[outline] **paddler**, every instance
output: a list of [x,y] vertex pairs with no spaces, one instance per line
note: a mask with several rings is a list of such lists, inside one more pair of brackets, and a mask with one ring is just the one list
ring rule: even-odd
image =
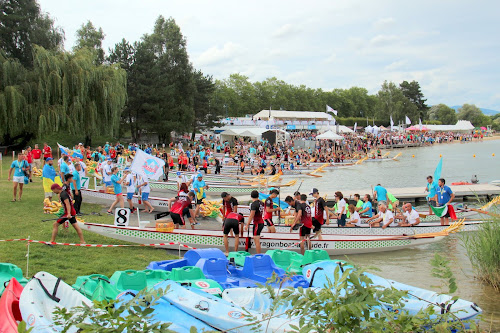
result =
[[[169,206],[170,215],[174,224],[176,229],[180,227],[185,229],[185,222],[183,217],[185,208],[187,208],[191,205],[195,197],[195,192],[189,192],[187,196],[179,196],[177,200],[170,208]],[[191,228],[194,229],[194,225],[195,224],[191,223]]]
[[403,221],[399,223],[399,226],[406,227],[410,227],[418,225],[420,222],[420,217],[418,212],[412,207],[411,203],[404,203],[402,207],[403,211],[403,215],[398,215],[397,218],[401,218]]
[[364,199],[362,200],[364,200],[362,208],[359,212],[360,216],[363,217],[372,217],[373,213],[373,209],[371,200],[371,196],[369,194],[365,194]]
[[384,229],[389,226],[393,227],[398,225],[395,221],[393,213],[387,208],[387,204],[383,201],[378,202],[378,213],[371,218],[370,218],[366,221],[369,223],[370,227],[376,227],[380,226],[380,223],[382,223],[382,229]]
[[325,215],[326,215],[326,224],[329,225],[329,214],[325,214],[327,208],[325,200],[320,196],[317,188],[313,188],[310,194],[315,198],[314,203],[314,213],[312,217],[313,232],[317,235],[319,240],[322,240],[321,230],[322,226],[325,222]]
[[229,245],[228,238],[230,232],[234,234],[235,240],[234,247],[234,251],[237,252],[239,243],[240,224],[244,224],[244,219],[243,214],[234,212],[230,212],[224,220],[223,227],[225,254],[227,256],[229,252]]
[[264,214],[263,218],[265,223],[268,227],[268,231],[271,233],[275,233],[276,231],[275,227],[272,220],[273,214],[273,213],[278,212],[279,212],[281,208],[279,206],[275,208],[274,207],[274,202],[273,200],[279,195],[279,191],[276,189],[272,189],[269,194],[269,195],[266,199],[264,205]]
[[58,232],[59,225],[63,224],[64,222],[69,221],[77,233],[80,239],[80,244],[85,244],[82,231],[79,226],[76,219],[76,212],[73,206],[71,197],[67,191],[63,190],[61,186],[55,183],[51,187],[52,192],[60,195],[60,201],[64,210],[64,213],[58,220],[54,222],[51,240],[50,242],[53,243],[55,242]]
[[256,252],[261,253],[260,235],[264,226],[263,214],[264,208],[264,204],[259,199],[259,192],[254,189],[251,193],[252,202],[250,206],[250,213],[247,224],[246,224],[244,229],[246,232],[253,221],[253,237],[256,247]]
[[356,203],[355,208],[356,211],[358,212],[362,210],[363,209],[363,205],[364,203],[361,199],[359,194],[354,194],[354,199]]
[[309,251],[311,248],[310,235],[312,227],[312,215],[311,208],[307,202],[307,195],[303,194],[302,193],[301,198],[295,218],[294,222],[290,229],[291,233],[299,223],[302,225],[299,230],[301,254],[304,255],[305,249],[304,242],[307,242]]
[[232,212],[237,213],[238,205],[238,200],[228,193],[226,192],[222,192],[221,195],[222,200],[223,198],[223,202],[222,213],[224,218],[227,218],[228,214]]

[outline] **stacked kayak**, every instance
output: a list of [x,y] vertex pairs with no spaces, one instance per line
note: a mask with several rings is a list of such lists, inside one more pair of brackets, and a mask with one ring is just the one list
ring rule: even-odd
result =
[[114,283],[111,282],[105,275],[97,274],[91,274],[93,275],[81,276],[77,277],[77,279],[75,283],[72,287],[77,290],[85,296],[90,299],[95,301],[114,300],[120,294],[120,290],[117,289]]
[[22,318],[19,306],[19,301],[21,294],[23,290],[23,286],[14,278],[11,278],[4,291],[0,299],[0,332],[5,333],[17,333],[18,322],[22,321]]
[[[85,304],[92,307],[92,302],[87,298],[57,277],[45,272],[39,272],[27,283],[20,296],[19,305],[22,318],[26,323],[28,328],[33,328],[32,332],[57,332],[63,329],[53,323],[53,313],[56,308],[63,308],[70,309]],[[73,327],[66,331],[70,333],[77,332],[78,328]]]
[[321,261],[330,260],[329,256],[327,252],[323,250],[319,250],[306,250],[303,256],[295,251],[285,250],[269,250],[265,253],[269,255],[277,266],[291,273],[302,274],[302,270],[303,266],[316,262]]
[[23,274],[21,269],[15,265],[14,264],[6,263],[0,263],[0,296],[2,295],[4,290],[8,283],[14,277],[17,281],[19,283],[23,286],[29,281],[23,277]]

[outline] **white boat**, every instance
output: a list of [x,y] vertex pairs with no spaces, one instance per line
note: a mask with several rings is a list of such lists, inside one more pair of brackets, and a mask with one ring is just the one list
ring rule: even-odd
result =
[[[80,225],[82,229],[115,239],[138,244],[149,244],[178,243],[195,248],[218,248],[224,250],[222,230],[198,230],[176,229],[171,232],[157,231],[153,228],[127,227],[116,226],[107,224],[98,224],[85,222]],[[429,234],[389,236],[381,235],[377,236],[353,235],[323,235],[323,240],[311,239],[312,249],[324,249],[331,255],[336,255],[375,252],[398,250],[409,247],[433,243],[442,239],[448,233],[442,232]],[[261,238],[262,252],[273,249],[285,249],[300,251],[300,241],[298,233],[262,233]],[[251,243],[250,252],[254,252],[255,246],[250,232],[245,232],[244,237],[240,239],[240,248],[245,248],[247,240]],[[164,244],[159,247],[174,249],[185,249],[176,244]]]

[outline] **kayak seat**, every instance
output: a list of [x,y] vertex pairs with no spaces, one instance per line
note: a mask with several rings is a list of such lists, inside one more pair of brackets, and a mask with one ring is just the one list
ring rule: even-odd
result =
[[110,281],[114,282],[118,290],[123,291],[129,289],[133,290],[140,291],[147,288],[147,282],[146,275],[143,271],[128,270],[124,271],[117,271],[111,276]]
[[159,270],[170,271],[174,268],[188,266],[189,264],[187,260],[185,259],[177,259],[173,260],[157,261],[150,262],[150,263],[147,267],[147,269],[154,270]]
[[285,274],[284,270],[276,266],[272,259],[269,255],[263,254],[254,254],[256,255],[246,256],[244,265],[240,272],[240,276],[246,278],[254,280],[260,283],[266,283],[272,276],[275,272],[279,277],[283,277]]
[[234,261],[237,266],[244,266],[245,261],[245,257],[250,256],[250,253],[249,253],[245,251],[240,251],[236,252],[230,252],[228,256],[228,259],[234,258]]
[[6,286],[11,279],[11,278],[15,278],[23,287],[29,281],[23,277],[23,274],[21,269],[15,265],[10,263],[0,263],[0,296],[1,296]]
[[314,250],[306,250],[302,261],[301,266],[302,266],[319,261],[331,260],[326,250],[316,249]]
[[176,268],[172,269],[169,279],[176,281],[185,280],[189,280],[204,279],[206,278],[204,274],[200,268],[199,267],[191,266],[184,266],[186,267]]
[[151,270],[146,269],[144,272],[146,276],[147,284],[148,288],[152,288],[155,284],[170,278],[169,277],[171,273],[161,270]]
[[295,266],[300,266],[303,260],[303,256],[297,252],[286,250],[269,250],[265,253],[270,256],[276,265],[277,266],[287,271],[296,273],[298,272],[295,268]]
[[213,280],[219,283],[222,287],[224,289],[239,287],[240,285],[240,280],[238,279],[232,278],[228,272],[228,260],[219,258],[205,258],[199,260],[196,266],[201,269],[206,278]]
[[197,262],[201,259],[206,258],[219,258],[226,259],[226,257],[223,252],[219,249],[215,248],[208,248],[206,249],[194,249],[190,250],[185,253],[184,257],[187,261],[187,266],[195,266]]
[[100,281],[105,281],[108,283],[110,282],[108,277],[104,275],[98,274],[91,274],[93,275],[82,276],[78,276],[75,283],[72,287],[88,298],[90,298],[98,286]]

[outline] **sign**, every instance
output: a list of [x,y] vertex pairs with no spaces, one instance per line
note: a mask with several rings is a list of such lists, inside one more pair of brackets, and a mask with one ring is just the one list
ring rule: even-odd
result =
[[286,129],[287,128],[289,130],[295,130],[296,129],[296,125],[287,125]]
[[266,125],[266,129],[276,129],[276,126],[274,125]]
[[308,129],[311,130],[315,130],[316,129],[316,125],[308,125]]
[[115,211],[114,225],[116,226],[123,227],[127,227],[129,223],[130,215],[130,209],[128,208],[116,208]]
[[89,183],[89,177],[81,177],[81,188],[86,189],[88,189]]

